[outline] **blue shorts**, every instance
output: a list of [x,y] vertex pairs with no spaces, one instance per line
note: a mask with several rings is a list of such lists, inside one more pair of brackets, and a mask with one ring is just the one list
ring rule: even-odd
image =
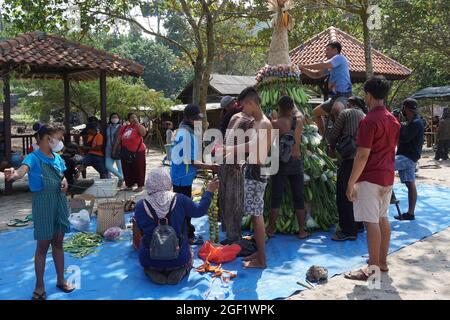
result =
[[415,182],[415,175],[416,163],[407,157],[402,155],[397,155],[395,159],[395,170],[397,170],[398,171],[401,182],[402,183],[411,182]]

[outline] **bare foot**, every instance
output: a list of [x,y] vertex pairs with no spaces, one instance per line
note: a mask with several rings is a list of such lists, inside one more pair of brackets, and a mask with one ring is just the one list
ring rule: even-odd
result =
[[243,267],[246,268],[250,268],[265,269],[266,267],[266,263],[264,262],[262,262],[257,259],[255,259],[248,261],[244,261],[243,263]]
[[302,240],[308,238],[311,234],[305,231],[300,231],[298,235],[298,238]]
[[254,253],[246,257],[243,257],[243,261],[249,261],[257,258],[257,252]]

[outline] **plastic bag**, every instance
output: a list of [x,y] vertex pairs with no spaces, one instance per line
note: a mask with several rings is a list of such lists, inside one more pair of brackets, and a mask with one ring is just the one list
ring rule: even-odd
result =
[[90,215],[88,211],[84,209],[80,211],[70,214],[69,219],[69,221],[72,226],[75,230],[83,232],[84,231],[89,231],[90,221]]
[[105,231],[103,237],[107,240],[113,241],[119,239],[122,234],[122,229],[118,227],[111,227]]
[[206,258],[209,262],[213,262],[217,264],[229,262],[234,261],[241,250],[240,246],[236,244],[223,246],[224,245],[213,245],[210,241],[206,241],[200,249],[198,254],[201,259],[206,260]]

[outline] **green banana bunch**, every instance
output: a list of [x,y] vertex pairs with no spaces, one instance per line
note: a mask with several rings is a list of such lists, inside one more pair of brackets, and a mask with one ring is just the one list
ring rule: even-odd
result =
[[212,199],[211,205],[208,211],[209,224],[210,230],[210,241],[214,243],[218,243],[219,241],[219,234],[218,213],[218,194],[219,193],[215,192]]

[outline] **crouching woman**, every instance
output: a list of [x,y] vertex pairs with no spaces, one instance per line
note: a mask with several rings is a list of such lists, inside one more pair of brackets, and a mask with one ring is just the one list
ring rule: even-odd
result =
[[64,177],[64,172],[66,168],[64,161],[59,155],[52,151],[58,144],[58,132],[55,128],[45,125],[39,131],[39,149],[29,154],[24,160],[21,166],[16,170],[12,168],[5,170],[5,178],[9,181],[19,180],[28,172],[29,186],[32,195],[32,214],[34,226],[34,237],[37,243],[34,261],[36,278],[36,284],[32,300],[46,300],[46,295],[44,285],[44,273],[47,253],[50,245],[52,246],[52,253],[57,275],[57,287],[64,292],[69,293],[75,289],[64,280],[64,259],[63,244],[64,234],[70,230],[70,224],[68,220],[69,212],[65,193],[68,187],[67,181]]
[[186,217],[196,218],[207,215],[213,193],[218,190],[218,180],[216,179],[210,182],[199,203],[193,202],[190,197],[172,192],[172,182],[169,172],[162,168],[151,170],[146,182],[147,197],[136,204],[135,217],[137,225],[143,234],[139,252],[139,258],[146,275],[156,284],[177,284],[189,273],[193,263],[193,252],[188,242],[186,221]]

